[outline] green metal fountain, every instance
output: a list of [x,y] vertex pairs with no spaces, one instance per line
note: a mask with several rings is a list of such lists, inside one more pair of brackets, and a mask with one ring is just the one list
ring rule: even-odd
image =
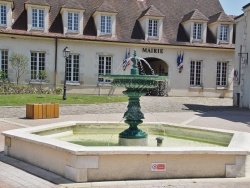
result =
[[129,99],[128,103],[127,110],[124,114],[125,123],[127,123],[130,127],[119,134],[119,145],[134,146],[147,146],[147,133],[138,128],[138,125],[142,123],[142,119],[144,119],[144,115],[141,111],[140,101],[140,97],[146,94],[144,89],[151,88],[156,88],[158,81],[163,81],[167,79],[167,76],[149,75],[140,75],[138,68],[138,59],[136,55],[136,51],[134,51],[133,58],[130,59],[133,63],[131,70],[130,75],[113,75],[115,74],[107,75],[101,75],[100,78],[106,78],[112,80],[112,85],[119,87],[125,87],[127,91],[123,91],[123,94],[127,95]]

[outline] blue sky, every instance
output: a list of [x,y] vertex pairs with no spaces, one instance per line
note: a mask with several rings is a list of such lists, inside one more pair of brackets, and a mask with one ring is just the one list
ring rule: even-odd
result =
[[239,15],[243,13],[242,8],[245,5],[249,3],[250,3],[250,0],[220,0],[221,5],[222,5],[224,10],[226,14],[231,15]]

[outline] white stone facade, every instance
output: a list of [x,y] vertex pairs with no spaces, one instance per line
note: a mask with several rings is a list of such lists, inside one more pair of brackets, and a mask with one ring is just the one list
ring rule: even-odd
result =
[[234,105],[247,108],[250,108],[250,94],[249,96],[250,90],[250,63],[249,59],[250,47],[250,8],[249,4],[243,7],[244,14],[241,15],[236,18],[237,25],[236,32],[236,39],[235,60],[235,64],[234,69],[235,67],[234,80],[234,86],[233,97]]
[[[169,87],[170,89],[168,96],[191,96],[214,97],[232,97],[233,81],[234,49],[229,49],[185,47],[156,45],[126,44],[111,42],[95,42],[79,40],[71,40],[50,38],[23,36],[4,35],[0,35],[0,49],[8,50],[9,57],[14,52],[23,54],[30,59],[31,52],[45,52],[45,69],[48,73],[48,77],[46,83],[51,89],[57,86],[63,86],[64,75],[65,71],[65,60],[62,51],[66,46],[70,49],[72,54],[79,54],[79,83],[71,83],[67,82],[67,86],[68,92],[75,92],[85,94],[98,94],[97,83],[98,85],[98,77],[99,55],[107,55],[112,57],[112,65],[111,72],[114,74],[128,74],[131,64],[124,73],[122,70],[122,63],[125,56],[126,49],[130,49],[131,57],[135,49],[138,56],[147,59],[157,75],[159,72],[159,65],[164,69],[164,74],[168,75],[170,79]],[[191,61],[202,61],[201,72],[201,87],[190,87],[190,66]],[[228,62],[227,73],[227,87],[216,87],[217,62]],[[29,83],[35,83],[30,80],[31,74],[30,61],[29,66],[26,70],[26,72],[21,78],[20,83],[28,84]],[[184,67],[181,74],[177,67],[177,53],[180,51],[184,52],[184,59],[183,61]],[[9,78],[11,82],[15,82],[15,73],[9,62]],[[122,89],[117,88],[113,94],[121,94]],[[159,61],[150,62],[149,58],[157,58]],[[57,57],[55,57],[56,43],[57,39]],[[106,91],[101,88],[103,94],[108,92],[109,86]],[[57,71],[54,70],[56,65]],[[150,49],[145,50],[146,47]]]

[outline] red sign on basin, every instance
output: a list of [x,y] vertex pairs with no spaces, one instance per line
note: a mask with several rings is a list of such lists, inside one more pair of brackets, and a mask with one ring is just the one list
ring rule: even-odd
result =
[[151,163],[151,171],[166,171],[166,163]]

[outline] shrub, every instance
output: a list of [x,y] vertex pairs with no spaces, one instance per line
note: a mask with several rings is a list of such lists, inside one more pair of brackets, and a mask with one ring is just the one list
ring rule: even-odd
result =
[[4,83],[0,88],[0,94],[35,94],[39,93],[44,94],[49,94],[53,92],[49,89],[43,88],[38,87],[40,88],[33,87],[29,85],[21,85],[6,83]]
[[61,94],[63,90],[63,88],[61,87],[56,87],[55,92],[57,94]]

